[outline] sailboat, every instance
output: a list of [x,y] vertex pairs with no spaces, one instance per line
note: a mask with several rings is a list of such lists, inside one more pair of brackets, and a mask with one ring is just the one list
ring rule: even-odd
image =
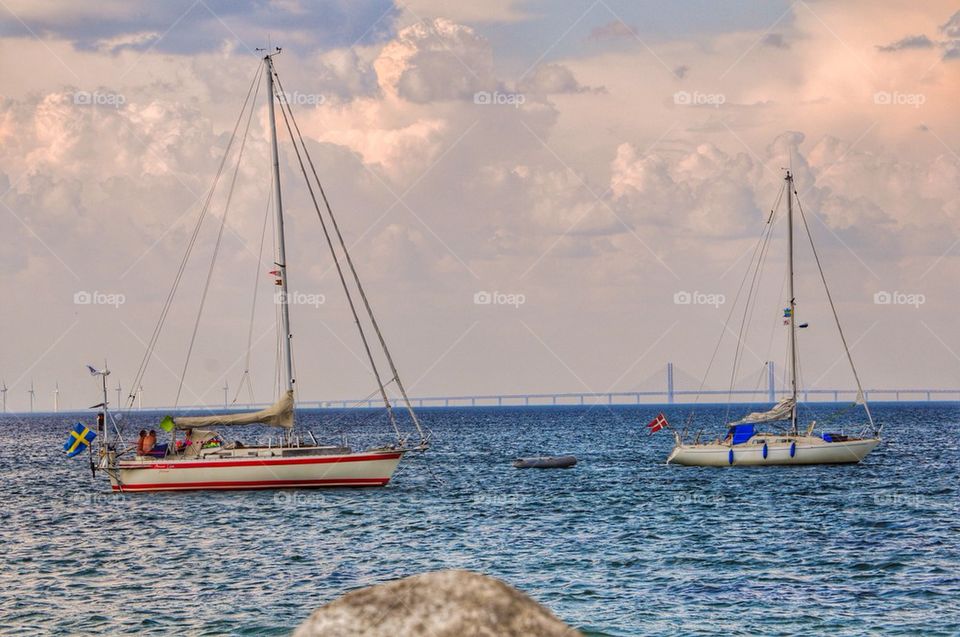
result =
[[[274,67],[274,57],[282,51],[276,47],[265,54],[255,74],[215,180],[194,231],[194,240],[247,108],[251,104],[237,160],[238,168],[260,86],[259,77],[265,77],[272,162],[272,205],[275,215],[275,270],[270,271],[281,291],[277,296],[279,356],[282,380],[280,396],[272,406],[253,412],[167,416],[157,427],[171,433],[167,443],[141,440],[135,444],[124,439],[122,420],[114,417],[108,400],[107,381],[108,369],[87,368],[101,380],[102,403],[98,404],[96,461],[91,455],[91,469],[107,474],[113,491],[128,492],[215,489],[247,489],[363,486],[384,486],[389,482],[403,457],[411,451],[424,451],[429,445],[429,438],[412,407],[354,265]],[[295,387],[284,228],[275,102],[285,123],[349,305],[396,437],[384,445],[357,451],[342,445],[321,445],[310,431],[303,432],[296,426]],[[156,341],[182,276],[192,244],[191,240],[130,391],[128,409],[132,409]],[[230,427],[257,424],[276,429],[266,445],[230,441],[219,432]],[[385,387],[393,383],[399,391],[417,436],[402,433]],[[374,331],[392,377],[384,383],[363,323]]]
[[[808,325],[797,322],[794,259],[794,200],[797,196],[792,172],[787,171],[785,178],[787,209],[789,304],[783,311],[783,323],[789,326],[788,347],[790,393],[767,411],[753,412],[728,424],[726,435],[712,441],[700,442],[701,434],[697,434],[692,442],[685,442],[686,427],[682,433],[674,431],[675,445],[667,460],[668,464],[711,467],[841,464],[861,462],[880,442],[881,428],[874,421],[845,337],[828,285],[798,198],[797,202],[806,232],[846,356],[858,388],[854,406],[862,406],[867,421],[858,435],[823,431],[818,434],[816,421],[810,422],[801,433],[798,415],[798,350],[797,329]],[[767,221],[760,249],[754,252],[758,272],[772,233],[773,222],[782,197],[782,191]],[[744,322],[751,314],[744,309]]]

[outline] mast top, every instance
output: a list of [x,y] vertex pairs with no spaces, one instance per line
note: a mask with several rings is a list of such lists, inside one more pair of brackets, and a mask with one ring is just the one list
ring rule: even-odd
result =
[[265,60],[269,59],[276,55],[279,55],[282,51],[282,47],[269,47],[263,48],[259,47],[254,50],[257,52],[266,52],[263,58]]

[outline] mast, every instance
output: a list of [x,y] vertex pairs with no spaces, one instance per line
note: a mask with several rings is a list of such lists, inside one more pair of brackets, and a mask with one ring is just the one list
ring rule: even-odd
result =
[[277,48],[264,56],[268,97],[267,102],[271,136],[274,194],[276,217],[276,258],[275,263],[280,273],[279,279],[281,288],[281,348],[286,391],[293,391],[294,383],[291,346],[291,339],[289,311],[288,284],[286,270],[286,262],[284,228],[276,125],[274,101],[275,97],[272,56],[279,53],[281,49]]
[[797,394],[797,361],[795,300],[794,283],[794,249],[793,226],[793,174],[788,170],[786,174],[787,188],[788,247],[790,312],[789,322],[790,328],[790,378],[793,403],[791,411],[791,430],[795,435],[798,431],[797,424],[797,408],[796,404]]

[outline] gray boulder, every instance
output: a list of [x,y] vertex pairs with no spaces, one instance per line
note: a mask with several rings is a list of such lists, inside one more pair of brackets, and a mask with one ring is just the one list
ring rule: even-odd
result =
[[417,575],[351,592],[315,611],[294,633],[294,637],[342,637],[358,635],[368,637],[529,637],[576,637],[582,634],[560,621],[548,610],[523,593],[499,580],[464,570],[445,570]]

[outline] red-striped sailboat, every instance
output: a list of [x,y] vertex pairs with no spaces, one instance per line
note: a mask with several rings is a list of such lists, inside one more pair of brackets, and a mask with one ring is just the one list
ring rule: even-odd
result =
[[[278,321],[282,386],[277,402],[261,411],[202,415],[185,415],[166,418],[159,426],[170,433],[169,442],[148,449],[125,442],[122,428],[109,409],[106,380],[109,370],[89,370],[102,378],[103,401],[98,419],[98,449],[91,468],[107,473],[114,491],[129,492],[210,489],[244,489],[367,486],[386,486],[406,452],[425,450],[430,441],[411,405],[320,181],[274,66],[273,58],[281,52],[279,48],[266,52],[252,82],[218,172],[193,234],[197,234],[245,115],[247,121],[236,160],[239,167],[262,76],[265,80],[271,143],[272,175],[272,207],[275,213],[275,284],[280,287]],[[292,355],[287,268],[275,109],[275,102],[280,105],[280,117],[293,141],[293,147],[371,367],[396,438],[385,445],[356,451],[344,446],[319,444],[312,433],[298,431],[295,415],[295,381]],[[136,402],[148,363],[193,246],[190,242],[134,382],[129,397],[129,408]],[[218,432],[229,427],[256,424],[277,428],[278,435],[264,445],[246,445],[238,441],[229,442]],[[416,433],[402,434],[386,388],[394,384]],[[386,383],[373,353],[379,345],[389,378]],[[237,174],[235,170],[227,199],[228,208]]]

